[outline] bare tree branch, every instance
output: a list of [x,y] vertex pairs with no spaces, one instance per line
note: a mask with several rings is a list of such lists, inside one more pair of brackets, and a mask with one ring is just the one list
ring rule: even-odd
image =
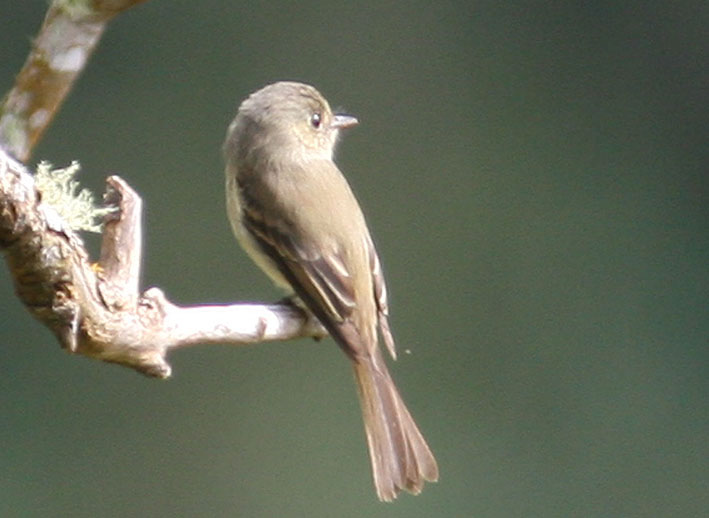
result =
[[80,1],[54,0],[49,7],[42,26],[25,63],[17,77],[14,86],[7,95],[0,110],[0,145],[10,154],[23,162],[28,160],[34,147],[49,125],[99,41],[107,24],[115,15],[147,0],[86,0]]
[[12,155],[26,162],[35,145],[50,123],[97,43],[108,21],[118,13],[145,0],[55,0],[51,5],[26,63],[0,109],[0,248],[4,253],[18,296],[32,314],[53,331],[62,346],[71,352],[131,367],[144,374],[164,378],[171,374],[165,355],[173,348],[206,343],[243,344],[308,336],[318,338],[325,334],[318,322],[291,304],[240,304],[221,306],[180,307],[169,302],[161,290],[154,287],[140,294],[142,203],[140,197],[118,176],[107,178],[106,203],[118,209],[106,216],[99,263],[92,264],[81,239],[43,199],[32,177]]

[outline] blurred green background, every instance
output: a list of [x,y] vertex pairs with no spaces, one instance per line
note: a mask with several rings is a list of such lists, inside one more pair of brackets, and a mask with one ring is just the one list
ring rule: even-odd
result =
[[[240,100],[263,85],[284,78],[314,83],[334,105],[357,115],[362,125],[344,135],[337,159],[360,198],[382,257],[391,293],[393,327],[403,354],[391,368],[404,397],[439,459],[442,479],[415,498],[404,494],[394,505],[376,502],[356,395],[348,362],[331,340],[279,343],[245,347],[197,347],[172,354],[173,379],[160,383],[126,369],[67,355],[17,301],[6,268],[0,268],[0,516],[531,517],[699,517],[709,510],[709,274],[708,175],[709,9],[706,2],[247,2],[152,0],[114,20],[90,64],[33,157],[64,165],[78,158],[84,167],[79,180],[100,194],[106,175],[119,173],[144,197],[146,214],[144,285],[160,285],[174,301],[185,304],[276,299],[281,296],[236,246],[224,215],[221,140]],[[45,0],[4,2],[0,24],[0,89],[9,89],[43,17]]]

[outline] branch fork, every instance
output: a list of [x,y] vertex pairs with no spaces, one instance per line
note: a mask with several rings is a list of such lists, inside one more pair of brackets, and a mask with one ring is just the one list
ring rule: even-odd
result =
[[152,287],[141,294],[139,284],[142,253],[142,199],[118,176],[108,177],[105,203],[118,209],[105,216],[103,238],[99,262],[92,264],[79,236],[64,224],[57,214],[43,203],[31,177],[24,167],[0,150],[0,244],[6,255],[18,295],[32,313],[50,328],[67,351],[130,367],[148,376],[167,378],[172,371],[165,357],[173,349],[192,345],[221,343],[244,344],[301,337],[321,337],[326,334],[318,322],[293,304],[243,304],[184,307],[171,303],[160,289]]

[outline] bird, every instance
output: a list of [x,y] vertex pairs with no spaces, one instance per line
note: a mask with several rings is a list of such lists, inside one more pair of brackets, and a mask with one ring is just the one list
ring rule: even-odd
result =
[[298,82],[282,81],[266,86],[248,96],[240,105],[235,117],[229,126],[224,144],[227,213],[236,238],[251,259],[280,287],[287,291],[295,302],[316,317],[352,362],[363,418],[375,489],[380,501],[391,502],[403,490],[413,494],[420,493],[426,481],[437,482],[439,474],[436,460],[400,395],[388,370],[379,343],[379,336],[392,357],[396,359],[395,343],[388,321],[387,291],[380,261],[359,203],[333,158],[340,131],[359,123],[352,115],[333,112],[325,98],[312,86]]

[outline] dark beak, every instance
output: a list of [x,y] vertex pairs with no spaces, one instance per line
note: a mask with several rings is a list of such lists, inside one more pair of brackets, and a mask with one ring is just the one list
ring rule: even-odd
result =
[[347,128],[352,127],[358,124],[358,120],[353,116],[348,115],[344,114],[335,114],[332,120],[331,124],[331,128],[338,129],[343,129]]

